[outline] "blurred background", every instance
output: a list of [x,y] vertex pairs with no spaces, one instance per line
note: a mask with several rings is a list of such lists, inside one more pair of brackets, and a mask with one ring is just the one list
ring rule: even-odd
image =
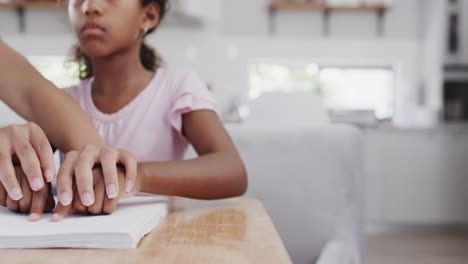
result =
[[[162,54],[167,68],[195,70],[208,85],[218,102],[218,112],[236,143],[248,167],[250,182],[248,195],[260,199],[268,210],[294,263],[397,263],[468,263],[468,0],[173,0],[170,14],[156,33],[146,40]],[[20,1],[0,0],[0,35],[5,42],[28,58],[39,71],[59,87],[66,87],[77,83],[76,64],[67,61],[70,48],[76,43],[68,21],[65,5],[52,1]],[[24,122],[2,103],[0,109],[0,125]]]

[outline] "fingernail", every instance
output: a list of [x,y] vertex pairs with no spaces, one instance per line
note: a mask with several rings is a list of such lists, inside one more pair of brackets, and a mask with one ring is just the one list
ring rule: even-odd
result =
[[62,219],[60,215],[56,213],[55,213],[51,216],[51,220],[54,222],[57,222],[61,220]]
[[109,198],[111,199],[117,197],[117,190],[115,184],[109,184],[107,187],[107,193]]
[[70,205],[71,201],[71,197],[69,193],[67,192],[62,192],[60,195],[60,203],[65,206],[66,206]]
[[51,170],[47,170],[44,172],[44,176],[47,182],[52,182],[54,180],[54,176]]
[[29,219],[30,221],[35,222],[40,220],[40,216],[38,214],[34,213],[32,213],[31,215],[30,213]]
[[91,206],[94,202],[94,200],[90,193],[86,192],[84,193],[83,193],[81,197],[82,199],[83,205],[87,206]]
[[131,181],[127,181],[125,189],[128,194],[129,191],[130,193],[133,187],[133,182]]
[[43,181],[40,178],[36,177],[32,179],[31,186],[34,191],[36,191],[42,188],[44,185]]
[[10,196],[14,201],[17,201],[23,198],[23,196],[22,192],[20,188],[17,187],[15,188],[11,191]]

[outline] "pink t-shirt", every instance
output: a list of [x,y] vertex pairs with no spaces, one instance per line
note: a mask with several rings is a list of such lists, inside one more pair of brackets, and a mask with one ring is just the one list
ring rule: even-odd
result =
[[144,90],[127,105],[114,114],[105,114],[98,110],[94,104],[91,94],[92,78],[84,80],[77,86],[64,89],[67,93],[77,101],[93,122],[99,134],[106,144],[111,147],[125,149],[131,152],[139,162],[145,162],[181,160],[188,145],[188,141],[182,136],[182,115],[189,112],[199,110],[215,110],[215,104],[212,96],[206,86],[196,74],[175,71],[159,68],[154,77]]

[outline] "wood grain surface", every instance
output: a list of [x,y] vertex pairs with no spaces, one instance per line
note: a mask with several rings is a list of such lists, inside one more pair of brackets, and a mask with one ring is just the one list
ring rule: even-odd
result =
[[239,198],[216,201],[198,201],[176,198],[171,201],[172,209],[162,222],[150,234],[143,238],[137,249],[125,250],[77,249],[0,249],[0,263],[12,264],[17,263],[51,264],[60,263],[74,264],[125,263],[238,263],[292,263],[280,238],[262,204],[257,200],[246,198]]

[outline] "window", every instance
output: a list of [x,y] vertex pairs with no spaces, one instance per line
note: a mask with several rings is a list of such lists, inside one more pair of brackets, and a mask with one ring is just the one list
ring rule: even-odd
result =
[[264,93],[276,91],[290,92],[301,91],[318,91],[319,67],[317,64],[300,65],[272,64],[254,64],[249,67],[250,79],[249,99],[255,99]]
[[260,63],[250,65],[249,69],[250,77],[250,82],[249,99],[254,99],[265,93],[275,91],[293,92],[298,91],[311,91],[317,93],[322,99],[325,106],[330,110],[369,110],[374,111],[376,119],[392,119],[394,110],[394,70],[390,67],[359,67],[345,66],[347,67],[313,64],[288,64]]
[[78,64],[71,62],[67,62],[65,57],[61,56],[33,56],[27,58],[30,63],[47,79],[55,85],[60,88],[70,87],[79,83],[78,72]]
[[393,115],[394,97],[394,77],[393,70],[389,68],[360,68],[324,67],[320,71],[320,75],[319,79],[321,95],[327,108],[339,110],[373,110],[377,119],[391,119]]

